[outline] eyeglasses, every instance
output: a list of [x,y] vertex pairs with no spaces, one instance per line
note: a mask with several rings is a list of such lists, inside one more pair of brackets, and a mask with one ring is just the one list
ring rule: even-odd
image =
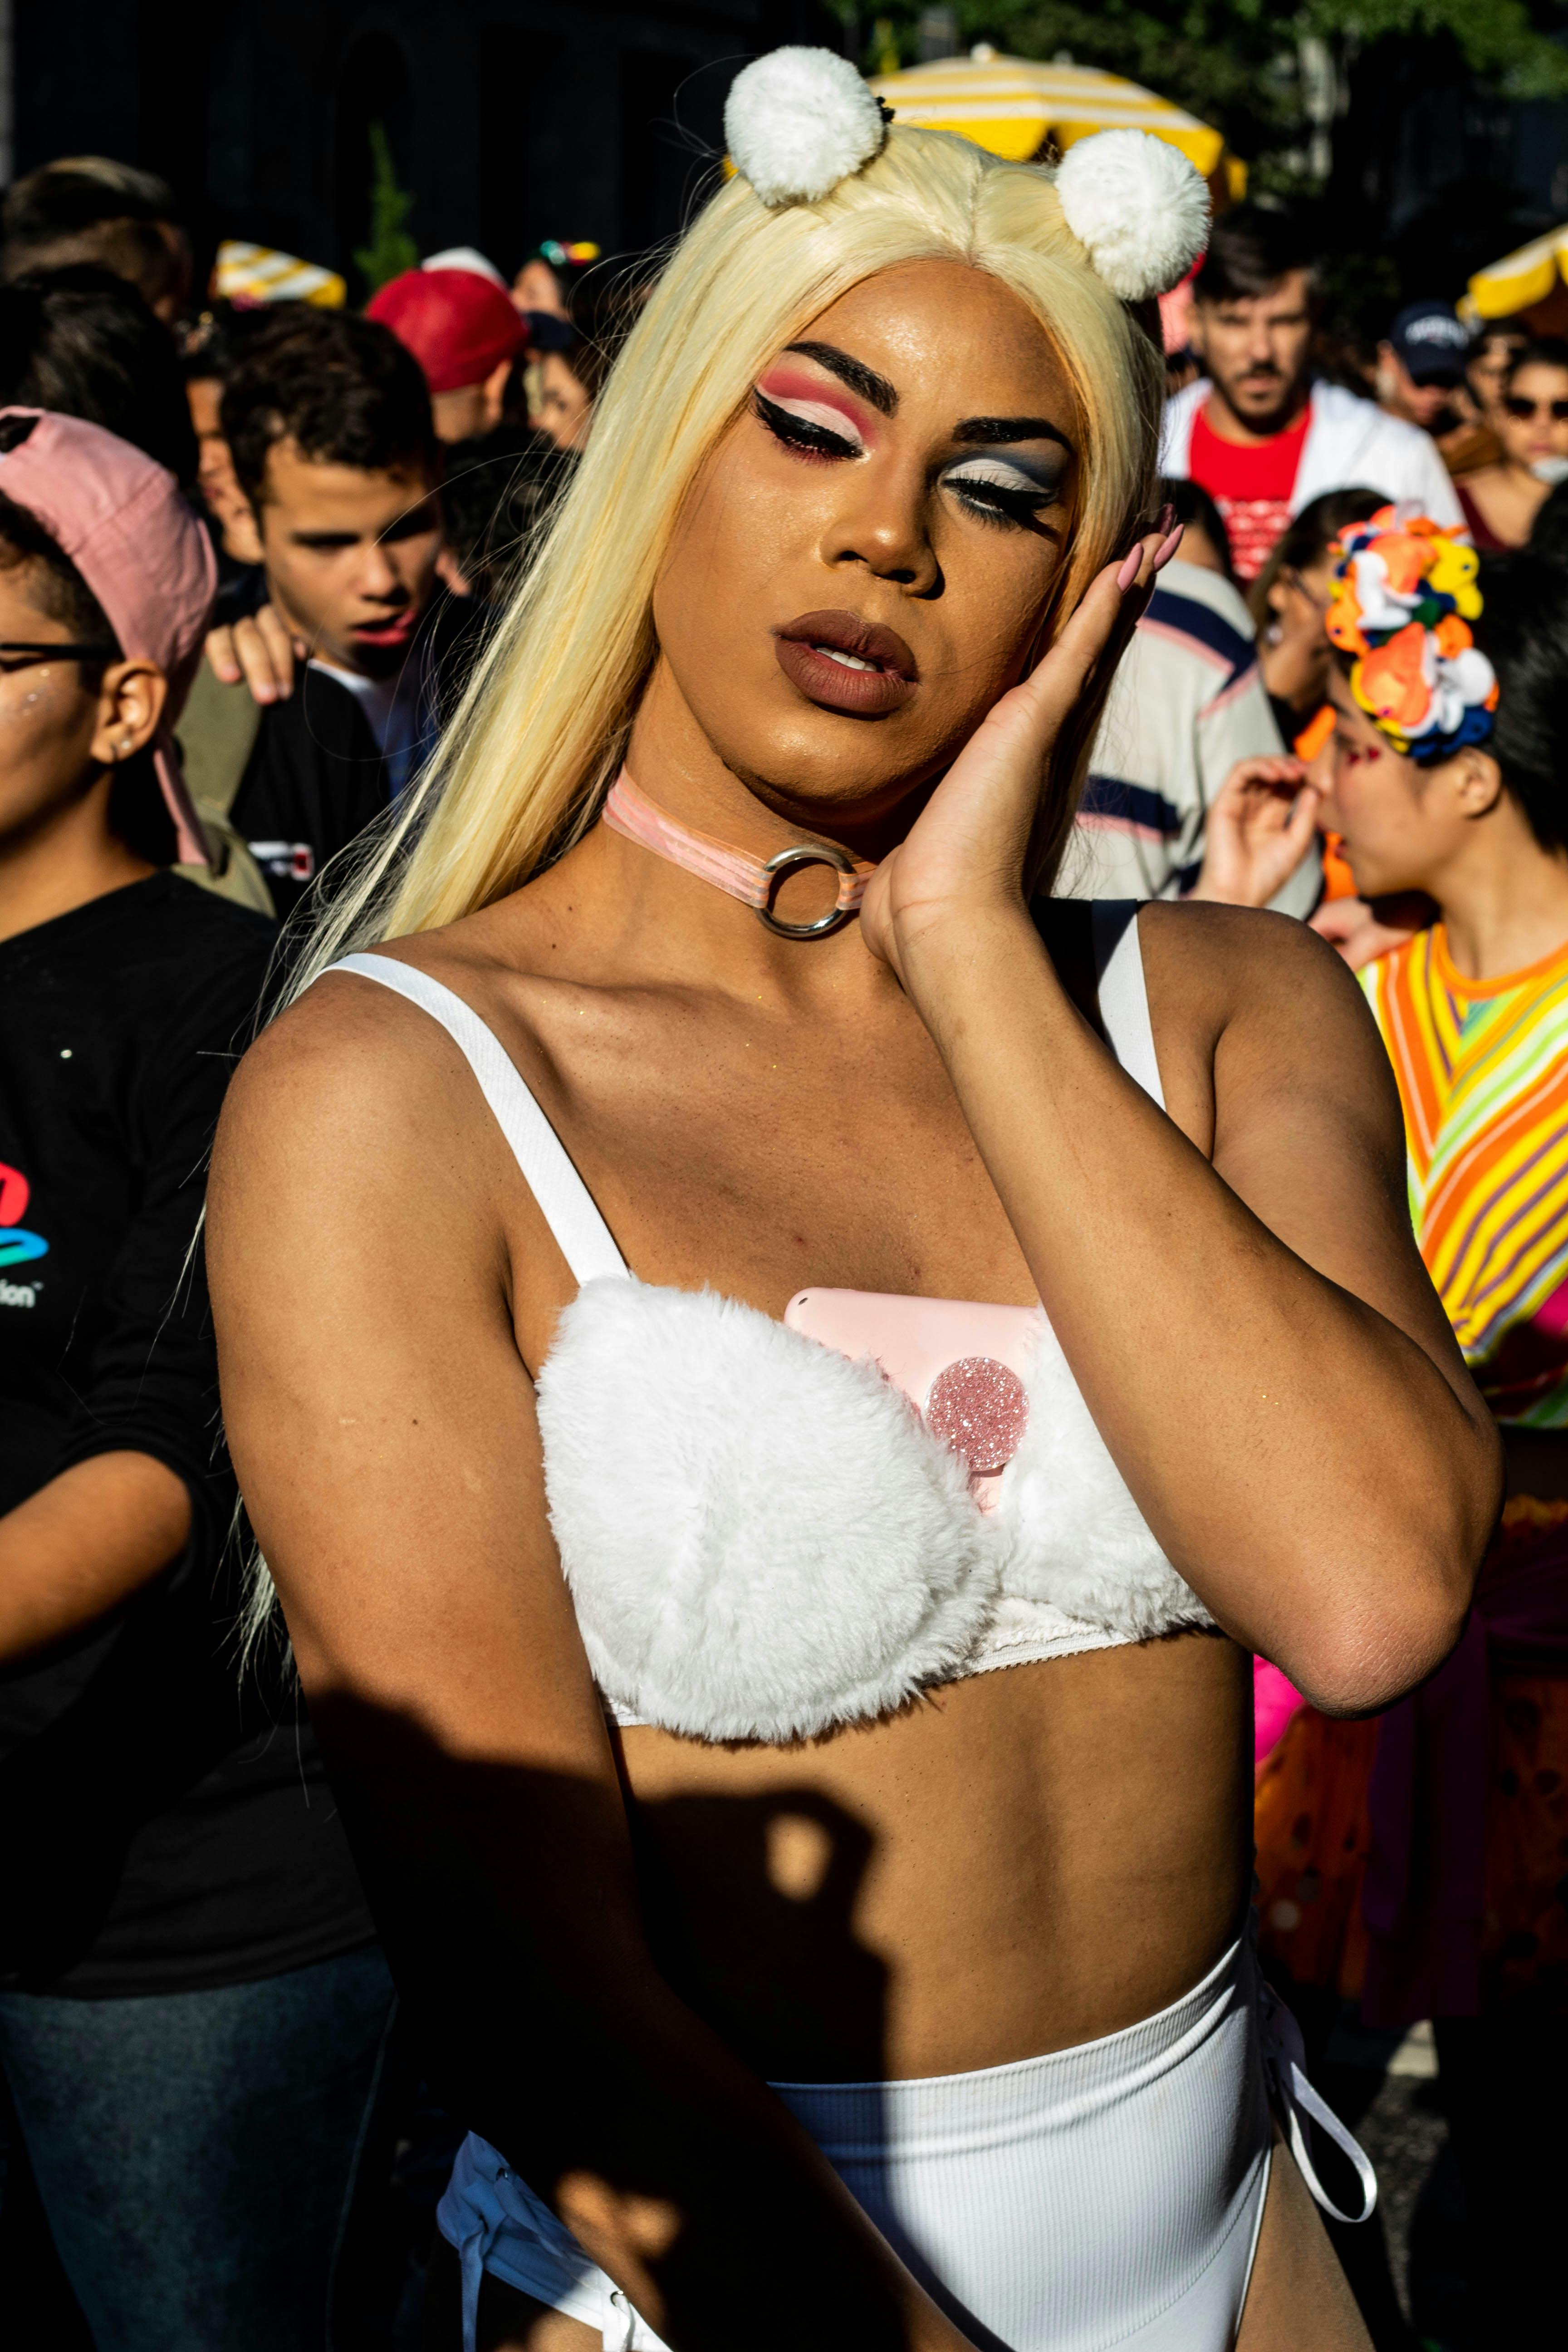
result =
[[0,641],[0,670],[6,673],[51,660],[91,660],[116,661],[121,658],[119,647],[106,644],[87,642],[60,642]]
[[1513,394],[1505,396],[1501,404],[1510,416],[1520,421],[1529,421],[1539,415],[1546,415],[1554,423],[1568,423],[1568,398],[1535,402],[1520,394]]

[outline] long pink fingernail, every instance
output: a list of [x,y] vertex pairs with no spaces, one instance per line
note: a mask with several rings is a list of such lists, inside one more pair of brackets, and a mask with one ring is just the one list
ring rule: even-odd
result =
[[1142,551],[1141,546],[1135,546],[1125,558],[1117,576],[1117,583],[1121,592],[1125,593],[1133,585],[1138,576],[1142,562]]
[[1152,571],[1157,573],[1176,554],[1184,536],[1184,525],[1177,524],[1162,543],[1153,559]]

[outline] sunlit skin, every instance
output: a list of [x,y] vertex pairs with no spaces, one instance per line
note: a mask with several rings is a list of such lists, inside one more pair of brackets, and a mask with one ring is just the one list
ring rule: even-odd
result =
[[1568,460],[1568,369],[1537,362],[1514,369],[1489,417],[1502,446],[1501,460],[1465,476],[1464,488],[1496,536],[1505,546],[1522,546],[1552,486],[1531,470],[1539,460]]
[[1305,719],[1322,705],[1331,654],[1324,625],[1333,584],[1333,565],[1326,551],[1316,563],[1283,569],[1271,584],[1267,597],[1273,620],[1259,638],[1258,661],[1268,694],[1289,702]]
[[437,438],[445,444],[453,444],[488,433],[500,423],[512,362],[510,357],[500,362],[484,379],[432,394],[432,413]]
[[511,289],[511,299],[521,310],[536,310],[564,319],[569,316],[561,290],[560,283],[551,264],[542,257],[535,256],[518,272]]
[[185,390],[198,451],[198,484],[204,502],[222,530],[226,551],[239,561],[246,560],[232,541],[233,526],[246,515],[246,505],[221,425],[222,381],[216,378],[187,379]]
[[312,654],[337,667],[371,677],[391,675],[401,667],[416,626],[435,588],[442,530],[434,487],[417,474],[374,470],[308,458],[287,438],[269,449],[262,497],[234,532],[247,559],[265,563],[269,597],[282,625]]
[[[1475,979],[1496,979],[1524,971],[1559,951],[1568,938],[1568,852],[1542,845],[1504,783],[1497,761],[1482,744],[1426,767],[1398,753],[1355,701],[1342,668],[1336,663],[1329,683],[1338,716],[1332,752],[1332,783],[1323,819],[1342,835],[1342,854],[1351,865],[1360,901],[1377,900],[1383,937],[1363,936],[1360,950],[1383,952],[1407,935],[1388,927],[1408,892],[1435,903],[1444,924],[1447,950],[1458,970]],[[1568,1496],[1568,1447],[1562,1432],[1504,1431],[1510,1491]],[[1430,905],[1413,919],[1430,919]]]
[[[100,682],[76,660],[7,663],[0,655],[0,939],[31,928],[153,870],[113,834],[109,823],[109,799],[115,768],[150,740],[166,698],[166,681],[153,664],[141,660],[107,662]],[[30,563],[0,569],[0,642],[32,644],[73,641],[74,629],[47,611],[47,597]]]
[[528,418],[531,428],[544,435],[562,450],[577,450],[584,446],[591,427],[593,403],[590,394],[571,368],[567,357],[560,352],[545,352],[538,364],[539,401]]
[[1313,315],[1307,271],[1295,269],[1258,297],[1215,301],[1195,299],[1192,313],[1192,345],[1203,360],[1213,383],[1205,411],[1209,426],[1220,438],[1250,446],[1289,429],[1299,419],[1309,397],[1308,367]]
[[[497,2041],[575,2049],[549,1990],[561,1970],[597,2069],[630,2051],[643,2135],[623,2148],[627,2098],[532,2088],[506,2147],[669,2342],[721,2341],[742,2280],[754,2344],[960,2351],[965,2339],[896,2273],[755,2079],[874,2079],[984,2067],[1103,2034],[1163,2007],[1197,1979],[1237,1933],[1249,1882],[1251,1647],[1264,1647],[1331,1706],[1374,1706],[1451,1642],[1493,1505],[1493,1440],[1407,1236],[1397,1108],[1353,982],[1301,928],[1225,908],[1150,908],[1142,928],[1169,1120],[1119,1072],[1066,998],[1026,912],[1024,879],[1049,748],[1093,666],[1141,610],[1158,541],[1145,536],[1131,594],[1108,567],[1032,673],[1071,535],[1083,426],[1045,332],[995,280],[934,261],[866,280],[774,358],[699,473],[666,553],[654,603],[659,648],[627,756],[641,789],[685,823],[764,856],[811,832],[881,859],[858,923],[805,950],[770,937],[749,910],[600,824],[541,878],[450,929],[397,945],[490,1021],[540,1097],[640,1278],[734,1297],[776,1318],[803,1284],[1047,1307],[1125,1475],[1236,1640],[1193,1634],[962,1680],[886,1721],[795,1748],[714,1748],[644,1727],[623,1734],[619,1780],[546,1526],[531,1386],[574,1284],[458,1056],[407,1004],[351,977],[326,980],[267,1034],[232,1087],[214,1173],[210,1251],[231,1440],[324,1743],[394,1844],[433,1800],[362,1719],[414,1722],[447,1757],[484,1762],[481,1843],[534,1993]],[[1241,2342],[1249,2352],[1347,2352],[1366,2343],[1289,2161],[1279,2162]],[[598,2336],[487,2281],[480,2342],[589,2352]],[[648,1957],[624,1829],[623,1786],[679,1949],[679,1997]],[[812,648],[849,631],[902,646],[875,678]],[[458,2342],[452,2262],[437,2248],[437,2342]],[[309,1312],[276,1281],[309,1235]],[[1335,1463],[1336,1537],[1321,1540],[1324,1461]],[[688,2261],[666,2264],[673,2213]]]

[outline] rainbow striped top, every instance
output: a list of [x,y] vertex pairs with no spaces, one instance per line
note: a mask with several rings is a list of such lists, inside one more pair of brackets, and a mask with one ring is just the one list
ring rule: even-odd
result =
[[1412,1220],[1419,1247],[1478,1385],[1500,1422],[1568,1427],[1568,945],[1521,972],[1479,981],[1457,971],[1441,923],[1363,969],[1360,977],[1393,1064],[1404,1108]]

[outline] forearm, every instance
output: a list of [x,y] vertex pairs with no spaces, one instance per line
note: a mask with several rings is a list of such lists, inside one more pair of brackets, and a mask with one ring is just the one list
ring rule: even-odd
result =
[[1096,1422],[1165,1551],[1227,1630],[1337,1705],[1373,1705],[1428,1666],[1403,1647],[1406,1629],[1458,1624],[1482,1529],[1471,1528],[1478,1464],[1489,1444],[1433,1357],[1394,1324],[1287,1248],[1114,1061],[1068,1002],[1024,908],[1001,906],[929,930],[905,959],[905,979],[943,1055],[982,1154]]
[[65,1638],[110,1611],[162,1571],[179,1553],[189,1537],[192,1509],[188,1489],[174,1472],[149,1454],[128,1450],[96,1455],[64,1471],[0,1519],[0,1661],[16,1660]]
[[[537,1774],[445,1759],[420,1795],[360,1784],[378,1821],[364,1875],[445,2103],[500,2150],[676,2352],[964,2352],[968,2341],[929,2301],[785,2107],[671,1988],[646,1947],[633,1885],[609,1842],[616,1792],[562,1773]],[[311,1708],[331,1753],[342,1717],[325,1695]],[[370,1820],[344,1782],[345,1818],[363,1834]]]

